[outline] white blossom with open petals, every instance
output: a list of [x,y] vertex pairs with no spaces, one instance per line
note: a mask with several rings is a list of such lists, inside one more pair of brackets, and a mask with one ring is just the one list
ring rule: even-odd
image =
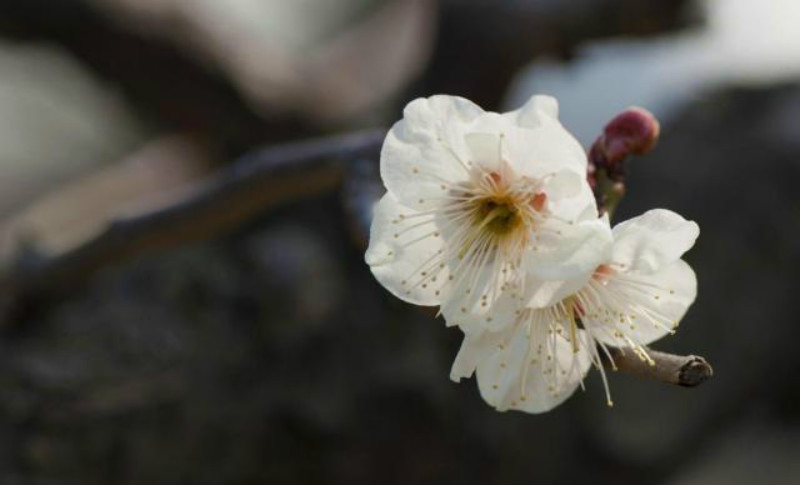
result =
[[696,298],[697,284],[695,273],[680,257],[693,246],[699,234],[698,225],[669,210],[656,209],[619,224],[613,228],[614,242],[610,261],[596,269],[588,283],[575,295],[574,302],[585,329],[601,347],[607,345],[631,349],[644,360],[652,363],[644,347],[677,329],[680,321]]
[[388,192],[376,206],[366,259],[377,279],[392,293],[403,300],[420,305],[441,305],[443,313],[472,315],[492,328],[492,321],[506,321],[531,295],[524,285],[530,276],[543,280],[565,280],[588,273],[607,257],[610,245],[602,243],[606,230],[597,217],[595,200],[585,178],[587,161],[583,148],[558,122],[556,100],[546,96],[535,96],[519,110],[504,114],[486,112],[466,99],[447,95],[415,100],[405,108],[403,120],[395,124],[386,137],[381,154],[381,176]]
[[[500,411],[517,410],[533,413],[543,413],[559,405],[577,390],[591,366],[590,337],[582,330],[572,327],[572,336],[567,322],[565,309],[556,306],[547,310],[525,310],[513,324],[498,331],[482,329],[471,329],[467,333],[451,370],[451,379],[457,382],[475,373],[481,395],[486,402]],[[570,339],[578,344],[574,347]]]
[[604,353],[613,364],[607,345],[630,350],[643,360],[652,363],[645,346],[675,330],[696,296],[697,287],[695,273],[680,257],[694,244],[699,232],[698,225],[669,210],[657,209],[620,224],[613,228],[614,242],[610,258],[585,277],[569,282],[540,282],[550,289],[544,292],[551,300],[536,297],[497,331],[467,331],[451,372],[451,378],[456,381],[476,373],[481,394],[488,403],[500,410],[516,409],[534,413],[547,411],[562,402],[580,385],[592,362],[601,372],[609,405],[612,403],[600,353]]

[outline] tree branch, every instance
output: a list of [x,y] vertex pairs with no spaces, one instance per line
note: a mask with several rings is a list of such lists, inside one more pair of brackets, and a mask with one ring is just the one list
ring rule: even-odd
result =
[[183,200],[154,211],[112,221],[106,230],[72,250],[57,255],[34,255],[22,258],[6,272],[0,275],[0,297],[4,299],[6,308],[16,306],[20,300],[70,285],[82,280],[104,266],[145,253],[171,247],[188,241],[205,239],[231,229],[267,209],[289,201],[337,187],[341,183],[344,163],[367,156],[376,159],[386,131],[377,129],[266,148],[244,157],[225,170],[217,177],[197,187]]
[[694,387],[701,384],[713,376],[713,367],[702,357],[693,355],[681,356],[648,349],[647,353],[653,361],[653,365],[641,359],[631,351],[625,352],[621,349],[608,347],[614,362],[605,361],[606,367],[636,377],[655,380],[685,387]]

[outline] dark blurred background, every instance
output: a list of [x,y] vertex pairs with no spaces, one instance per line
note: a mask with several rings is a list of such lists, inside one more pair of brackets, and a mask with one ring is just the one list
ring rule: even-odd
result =
[[621,220],[655,207],[670,208],[701,224],[701,238],[687,257],[699,276],[699,298],[675,336],[656,343],[656,348],[705,356],[716,368],[713,380],[690,390],[618,375],[610,376],[615,408],[607,409],[599,378],[550,414],[497,413],[481,401],[473,380],[454,385],[447,377],[460,340],[459,332],[389,295],[372,279],[342,203],[343,190],[326,191],[263,213],[228,232],[116,263],[7,317],[0,328],[0,482],[12,484],[171,483],[648,483],[653,484],[800,483],[800,337],[794,272],[800,270],[800,28],[800,4],[794,0],[491,0],[0,0],[0,271],[11,271],[22,257],[50,257],[71,250],[102,230],[110,219],[161,206],[259,146],[393,123],[408,100],[436,93],[463,95],[492,110],[511,110],[535,92],[558,96],[564,124],[587,146],[615,113],[632,104],[650,108],[662,121],[662,140],[654,153],[631,164],[628,194],[616,216]]

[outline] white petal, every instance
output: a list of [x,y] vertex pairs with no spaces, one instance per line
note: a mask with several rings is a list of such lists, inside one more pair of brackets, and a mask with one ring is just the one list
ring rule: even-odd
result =
[[428,98],[419,98],[408,104],[404,111],[404,119],[396,123],[388,133],[382,148],[380,166],[381,176],[387,188],[401,203],[415,208],[429,209],[433,203],[431,199],[442,195],[441,185],[460,183],[469,177],[465,164],[469,156],[464,137],[468,126],[484,112],[480,107],[463,98],[439,95]]
[[580,174],[571,170],[561,170],[546,178],[543,184],[542,189],[547,195],[549,201],[556,201],[576,197],[581,194],[583,186],[588,186],[586,179],[585,174]]
[[[559,336],[546,341],[544,328],[532,333],[530,340],[527,335],[527,325],[517,325],[512,334],[505,340],[495,344],[493,348],[483,349],[479,354],[476,373],[480,392],[485,401],[500,411],[511,409],[534,413],[546,412],[559,405],[574,392],[590,367],[589,350],[583,345],[576,354],[568,341]],[[540,355],[536,350],[541,343],[543,351]]]
[[531,276],[528,284],[532,289],[524,306],[528,308],[544,308],[553,305],[558,302],[575,293],[582,288],[591,277],[592,273],[586,272],[578,277],[568,280],[552,281],[540,280]]
[[500,161],[504,159],[505,151],[503,147],[507,133],[518,128],[513,125],[502,115],[492,112],[485,112],[473,120],[465,129],[464,140],[467,150],[467,161],[478,164],[486,170],[493,171],[500,169]]
[[520,174],[536,179],[542,179],[562,170],[571,170],[577,173],[586,175],[587,157],[582,145],[559,123],[555,121],[530,129],[511,127],[505,133],[502,146],[504,158],[509,161]]
[[526,128],[535,128],[558,119],[558,102],[554,97],[545,95],[534,95],[519,109],[503,115],[518,126]]
[[458,383],[463,378],[468,378],[472,376],[479,363],[487,358],[497,350],[497,345],[503,341],[507,341],[509,336],[515,331],[514,327],[509,327],[500,331],[491,331],[479,329],[465,333],[461,346],[451,368],[450,379]]
[[[442,239],[433,235],[437,230],[429,216],[415,217],[416,211],[399,203],[391,194],[387,193],[376,205],[370,236],[369,246],[366,252],[365,259],[378,281],[393,294],[404,301],[420,305],[438,305],[442,299],[436,293],[447,279],[447,268],[439,269],[437,263],[444,246]],[[436,281],[431,280],[433,274],[436,274]]]
[[527,253],[524,262],[526,268],[536,278],[546,280],[568,280],[585,277],[587,273],[591,273],[600,265],[607,262],[611,254],[612,244],[611,230],[606,217],[569,224],[561,222],[553,218],[548,218],[538,233],[539,240],[534,242],[533,249]]
[[504,287],[493,267],[489,265],[475,281],[454,280],[442,303],[441,312],[445,319],[448,326],[457,325],[465,331],[473,331],[479,329],[497,330],[511,326],[516,319],[517,313],[521,306],[520,295],[512,289]]
[[565,129],[558,119],[558,103],[555,98],[545,95],[534,95],[522,108],[502,115],[517,129],[507,130],[504,146],[507,159],[515,163],[522,174],[538,178],[565,168],[573,169],[578,173],[585,175],[587,160],[585,151],[578,141]]
[[[560,175],[561,180],[554,181],[558,186],[554,196],[550,195],[549,183],[544,186],[548,197],[547,209],[557,218],[567,221],[578,221],[593,220],[599,218],[595,198],[591,188],[586,180],[584,171],[579,175],[571,171],[567,171],[568,175]],[[563,186],[568,183],[573,185],[569,190]]]
[[584,318],[584,324],[594,337],[608,345],[624,347],[628,345],[625,339],[615,335],[615,329],[639,344],[646,345],[665,336],[677,325],[696,298],[697,290],[696,275],[689,265],[681,259],[661,268],[656,273],[623,275],[642,283],[642,289],[629,290],[630,284],[618,285],[613,278],[608,285],[615,285],[620,292],[628,290],[625,294],[628,305],[627,312],[628,316],[634,316],[633,320],[607,317],[599,320]]
[[500,138],[498,134],[490,133],[469,133],[465,135],[465,140],[470,156],[469,160],[479,163],[486,168],[490,168],[499,166],[500,160]]
[[695,222],[686,220],[679,215],[671,211],[663,209],[651,210],[640,216],[621,223],[614,227],[613,231],[614,239],[614,246],[611,260],[631,270],[636,271],[652,272],[679,259],[684,253],[692,247],[699,234],[699,227]]

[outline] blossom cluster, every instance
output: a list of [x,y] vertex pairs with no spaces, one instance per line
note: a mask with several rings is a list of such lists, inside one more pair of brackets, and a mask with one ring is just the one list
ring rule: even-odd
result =
[[600,370],[609,405],[611,401],[602,360],[611,358],[610,347],[624,349],[649,362],[646,345],[674,331],[696,296],[695,272],[680,258],[694,244],[699,232],[698,225],[669,210],[657,209],[611,227],[608,216],[599,216],[595,198],[587,179],[587,156],[580,143],[559,123],[557,100],[548,96],[534,96],[519,110],[501,114],[486,111],[464,98],[442,95],[413,100],[386,137],[381,153],[380,172],[388,193],[376,204],[366,260],[378,281],[396,297],[417,305],[438,306],[447,324],[462,329],[464,340],[450,372],[454,381],[475,375],[483,399],[498,410],[514,409],[534,413],[546,412],[570,397],[593,366]]

